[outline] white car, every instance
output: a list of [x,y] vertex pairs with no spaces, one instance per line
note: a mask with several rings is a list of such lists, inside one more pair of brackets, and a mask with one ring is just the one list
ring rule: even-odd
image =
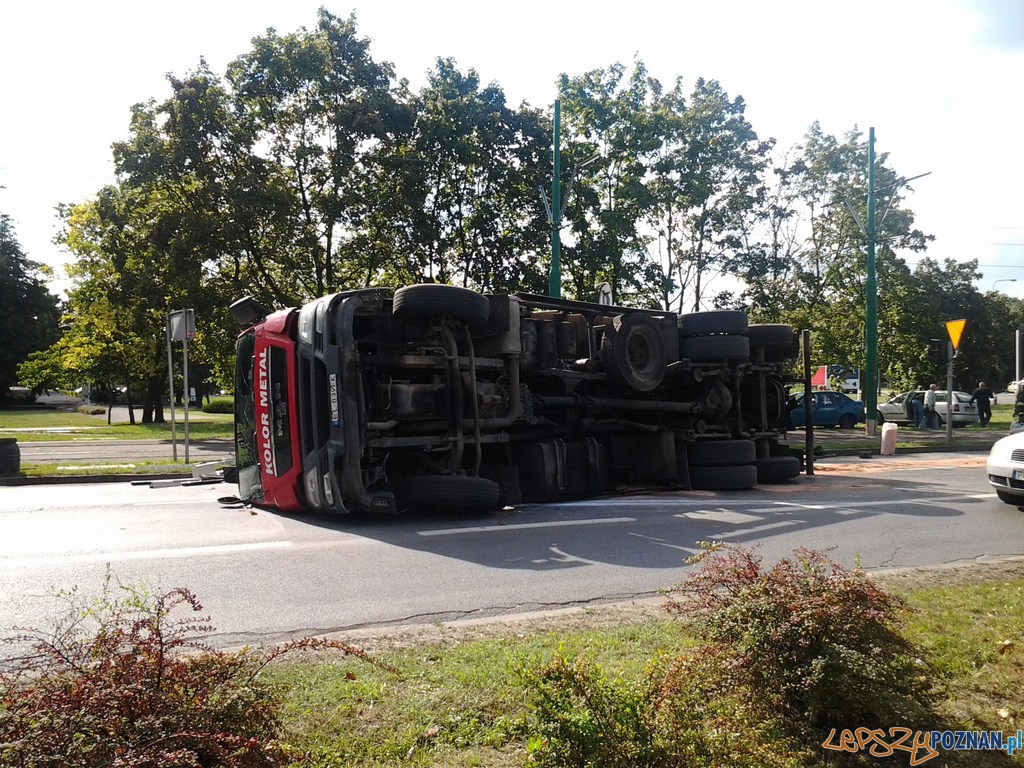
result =
[[1006,391],[1013,394],[1017,394],[1019,388],[1021,383],[1020,381],[1011,381],[1007,386]]
[[[906,414],[906,398],[913,392],[903,392],[878,405],[878,422],[883,423],[887,421],[896,423],[909,424],[910,420]],[[961,391],[954,391],[953,416],[953,426],[961,426],[978,422],[979,418],[977,406],[970,403],[971,395]],[[939,389],[936,393],[936,408],[940,421],[940,426],[944,426],[947,419],[948,409],[946,401],[947,391]],[[923,396],[925,390],[916,390]]]
[[986,467],[988,480],[1001,501],[1012,505],[1024,506],[1024,432],[1019,432],[1002,438],[994,443],[988,457]]

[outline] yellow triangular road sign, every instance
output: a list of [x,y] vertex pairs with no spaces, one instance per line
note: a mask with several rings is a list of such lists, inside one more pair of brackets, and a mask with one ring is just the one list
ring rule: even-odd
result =
[[954,350],[957,349],[966,323],[966,319],[960,319],[946,322],[946,328]]

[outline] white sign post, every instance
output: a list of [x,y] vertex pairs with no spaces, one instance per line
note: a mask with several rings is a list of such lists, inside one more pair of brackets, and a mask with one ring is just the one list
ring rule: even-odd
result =
[[167,331],[170,399],[172,434],[172,444],[173,460],[177,462],[177,453],[172,353],[171,348],[171,341],[183,341],[183,352],[184,432],[185,446],[184,459],[185,463],[189,463],[189,422],[188,418],[190,393],[188,377],[188,340],[194,337],[195,331],[194,309],[171,311],[168,316]]

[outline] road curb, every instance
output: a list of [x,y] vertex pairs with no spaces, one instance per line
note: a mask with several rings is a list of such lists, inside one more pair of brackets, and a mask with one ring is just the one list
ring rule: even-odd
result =
[[144,481],[176,479],[190,480],[193,475],[182,473],[147,473],[145,474],[130,474],[110,475],[106,474],[86,475],[7,477],[0,478],[0,486],[12,486],[62,484]]

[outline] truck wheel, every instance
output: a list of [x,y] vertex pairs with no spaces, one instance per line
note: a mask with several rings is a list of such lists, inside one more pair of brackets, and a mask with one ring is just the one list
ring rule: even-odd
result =
[[773,456],[756,459],[755,463],[758,483],[772,484],[785,482],[798,476],[801,471],[801,461],[795,456]]
[[401,483],[399,497],[402,508],[447,509],[456,508],[465,509],[492,509],[500,507],[500,486],[495,482],[486,478],[455,475],[420,475],[411,477]]
[[748,359],[750,355],[750,345],[747,337],[738,335],[713,335],[709,336],[685,337],[680,339],[680,357],[698,362],[717,361],[727,359]]
[[413,285],[400,288],[395,292],[392,303],[392,313],[397,319],[412,320],[442,315],[446,315],[465,322],[474,323],[484,323],[490,318],[490,303],[486,297],[474,291],[457,286],[427,283]]
[[690,473],[690,486],[696,490],[742,490],[752,488],[758,484],[757,468],[752,464],[744,464],[746,465],[693,467]]
[[746,335],[748,328],[748,319],[745,312],[738,310],[719,310],[684,314],[679,317],[678,326],[680,336],[686,338],[710,334],[723,334]]
[[749,464],[755,462],[756,452],[756,446],[754,440],[700,440],[687,446],[688,464],[693,467],[730,466]]
[[766,324],[750,324],[748,331],[748,336],[750,340],[751,346],[771,346],[788,347],[793,343],[795,336],[792,326],[782,324]]
[[617,316],[604,337],[602,344],[602,360],[609,379],[622,388],[639,392],[648,392],[658,388],[666,373],[667,357],[659,328],[652,318],[639,312]]

